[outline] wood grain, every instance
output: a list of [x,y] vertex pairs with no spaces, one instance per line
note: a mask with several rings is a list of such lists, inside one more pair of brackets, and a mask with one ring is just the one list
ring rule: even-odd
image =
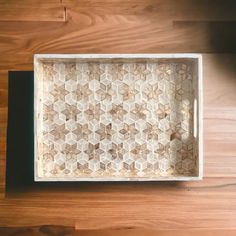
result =
[[[231,0],[203,1],[146,0],[122,1],[57,0],[43,1],[35,0],[13,1],[0,0],[0,50],[1,54],[0,61],[0,228],[0,235],[141,235],[235,235],[236,231],[236,144],[236,53],[235,43],[236,39],[235,23],[236,11],[235,2]],[[6,186],[5,174],[10,171],[6,166],[6,138],[8,99],[8,70],[33,70],[33,53],[143,53],[161,53],[196,52],[203,53],[204,77],[204,180],[199,182],[171,183],[52,183]]]

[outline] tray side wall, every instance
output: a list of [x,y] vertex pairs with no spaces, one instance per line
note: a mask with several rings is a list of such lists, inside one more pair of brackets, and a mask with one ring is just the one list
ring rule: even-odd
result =
[[40,101],[39,96],[40,98],[40,92],[41,86],[40,88],[40,83],[42,80],[43,79],[39,76],[42,76],[42,63],[39,61],[35,55],[34,60],[34,180],[36,181],[40,181],[43,179],[39,177],[41,176],[40,172],[39,152],[39,148],[40,142],[39,135],[38,135],[40,131],[39,128],[40,128],[39,125],[41,124],[40,119],[41,119],[39,111]]
[[203,64],[202,57],[203,56],[199,55],[198,62],[198,166],[198,175],[199,179],[202,179],[203,177]]

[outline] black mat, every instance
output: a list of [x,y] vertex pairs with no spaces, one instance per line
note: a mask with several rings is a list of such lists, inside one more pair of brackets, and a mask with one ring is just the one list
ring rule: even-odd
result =
[[9,72],[8,91],[8,116],[7,139],[7,155],[6,188],[7,191],[14,189],[20,188],[24,186],[28,186],[34,183],[34,149],[33,112],[34,80],[32,71],[14,71]]

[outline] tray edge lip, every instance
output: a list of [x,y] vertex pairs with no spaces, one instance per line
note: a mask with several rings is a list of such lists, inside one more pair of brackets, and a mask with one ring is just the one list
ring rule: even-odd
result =
[[121,54],[109,54],[105,53],[103,54],[98,54],[94,53],[96,54],[34,54],[34,61],[40,59],[51,59],[49,58],[56,59],[94,59],[92,58],[97,59],[121,58],[125,59],[128,58],[132,59],[139,58],[145,58],[149,59],[156,58],[156,59],[161,58],[159,59],[165,58],[169,59],[174,58],[178,59],[179,58],[193,58],[200,59],[202,58],[202,54],[198,53],[153,53],[147,53]]
[[155,182],[153,181],[158,182],[175,181],[179,182],[180,181],[190,181],[197,180],[195,181],[202,180],[202,177],[200,176],[191,176],[171,177],[153,177],[155,178],[147,177],[142,178],[140,177],[114,177],[104,178],[98,177],[100,178],[94,177],[88,177],[84,178],[74,177],[67,178],[69,177],[50,177],[44,178],[46,177],[41,177],[35,176],[35,182]]
[[34,116],[34,181],[36,182],[39,177],[38,174],[38,160],[37,162],[38,154],[38,150],[37,145],[38,141],[37,134],[37,97],[38,99],[37,90],[37,73],[35,73],[37,67],[38,61],[37,57],[34,55],[33,59],[34,77],[34,103],[34,107],[33,109],[34,113],[33,118]]
[[199,112],[198,119],[198,126],[199,124],[198,130],[199,134],[198,143],[199,147],[198,148],[198,159],[199,165],[198,169],[199,173],[198,174],[199,178],[203,178],[204,167],[203,166],[204,157],[203,156],[203,58],[201,54],[198,58],[198,98],[199,102],[198,107]]

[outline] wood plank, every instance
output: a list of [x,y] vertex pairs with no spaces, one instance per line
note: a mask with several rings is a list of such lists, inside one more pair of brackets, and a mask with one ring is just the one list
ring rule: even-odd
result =
[[80,0],[82,1],[74,0],[63,0],[62,2],[65,7],[74,11],[78,13],[81,11],[87,10],[88,7],[92,12],[99,15],[133,15],[154,17],[157,19],[162,19],[173,21],[205,21],[203,20],[212,21],[229,21],[236,20],[236,9],[233,7],[235,3],[233,0],[219,0],[215,1],[207,0],[199,0],[196,2],[194,1],[182,0],[175,1],[171,0],[138,0],[134,1],[120,0],[107,1],[107,0],[96,1]]
[[[204,114],[204,153],[205,159],[204,163],[205,168],[204,172],[206,176],[210,177],[231,176],[231,177],[236,176],[236,150],[235,146],[236,138],[236,132],[235,128],[236,122],[236,111],[235,107],[227,106],[227,102],[234,102],[230,99],[224,99],[226,107],[212,107],[206,106]],[[223,91],[219,93],[216,90],[214,94],[222,94],[222,96],[225,96]],[[223,88],[220,85],[219,88]],[[228,93],[228,97],[231,95]],[[217,100],[220,101],[220,99]]]
[[[7,22],[7,28],[4,22],[0,23],[1,32],[0,35],[3,45],[2,51],[7,55],[8,60],[4,59],[2,66],[8,66],[11,64],[17,64],[16,61],[23,63],[29,63],[32,58],[32,53],[55,53],[54,44],[58,52],[65,53],[98,52],[139,52],[190,52],[194,51],[203,52],[228,52],[235,49],[234,45],[227,41],[234,42],[234,31],[227,30],[234,26],[234,22],[224,22],[224,25],[218,30],[211,31],[211,25],[203,24],[188,25],[178,28],[172,26],[172,22],[168,17],[167,21],[161,19],[157,25],[157,19],[151,15],[147,17],[140,16],[134,13],[130,15],[113,15],[109,14],[102,16],[93,12],[89,7],[78,13],[72,9],[67,10],[68,23],[59,24],[60,22],[56,24],[45,22],[39,24],[35,22]],[[225,37],[219,37],[224,34],[225,28],[228,33]],[[222,23],[214,22],[215,28]],[[13,52],[17,56],[13,58],[11,56]],[[22,51],[20,50],[26,46],[26,50]],[[213,38],[215,43],[210,42]]]
[[79,236],[88,236],[93,235],[98,236],[102,235],[107,236],[113,235],[112,236],[120,235],[121,234],[125,236],[135,235],[139,236],[144,234],[148,236],[161,235],[159,236],[179,235],[183,236],[185,235],[189,235],[190,232],[194,236],[200,234],[198,233],[206,232],[205,236],[221,235],[223,232],[225,236],[229,236],[234,235],[235,231],[233,230],[217,230],[209,231],[193,230],[189,230],[185,232],[169,230],[168,231],[152,230],[136,230],[130,229],[126,230],[122,229],[114,230],[76,230],[72,227],[61,226],[57,226],[45,225],[46,226],[24,227],[4,227],[0,228],[0,234],[7,236],[35,236],[56,235]]
[[216,48],[219,50],[216,52],[223,52],[221,53],[228,52],[236,52],[236,48],[234,43],[236,39],[236,31],[232,30],[231,29],[236,27],[236,22],[234,21],[230,22],[224,21],[220,22],[220,21],[215,22],[207,21],[174,21],[173,24],[174,29],[186,29],[190,28],[191,29],[195,28],[194,29],[199,32],[207,32],[208,39],[212,49]]
[[[230,109],[235,109],[236,101],[236,96],[235,92],[236,84],[235,80],[236,66],[235,68],[236,60],[236,54],[219,54],[217,55],[208,55],[203,58],[204,67],[204,89],[205,87],[204,94],[204,103],[208,109],[205,108],[205,113],[211,115],[211,118],[215,118],[225,109],[226,109],[221,116],[227,116],[235,119],[235,111]],[[218,109],[217,115],[215,113]],[[208,108],[211,107],[211,109]]]
[[[118,16],[108,15],[104,18],[89,11],[82,13],[78,13],[68,10],[68,23],[59,25],[50,23],[42,22],[40,25],[29,22],[1,22],[0,26],[2,34],[2,49],[8,59],[4,61],[1,65],[6,66],[10,64],[15,64],[21,60],[23,64],[28,63],[32,60],[32,53],[41,52],[53,53],[55,52],[60,53],[102,52],[134,52],[132,51],[141,52],[193,52],[198,51],[202,52],[223,51],[229,51],[229,44],[223,44],[215,49],[209,41],[211,33],[209,28],[204,25],[196,26],[191,27],[187,26],[180,29],[173,29],[171,25],[163,25],[161,20],[160,24],[156,24],[156,19],[152,17],[140,19],[137,15],[125,16]],[[222,29],[215,35],[215,39],[219,40]],[[17,57],[11,57],[13,52]],[[21,51],[25,46],[27,50]],[[226,42],[229,37],[224,37]],[[36,28],[38,30],[31,31]],[[52,30],[55,33],[51,34]],[[95,42],[93,36],[96,38]]]
[[195,236],[202,234],[206,236],[216,236],[221,235],[230,236],[234,236],[236,232],[235,230],[201,230],[197,229],[193,230],[164,230],[166,231],[160,230],[131,229],[127,229],[97,230],[76,230],[72,227],[61,226],[57,226],[45,225],[46,226],[24,227],[11,227],[0,228],[0,233],[5,236],[35,236],[56,235],[79,236],[117,236],[121,235],[128,236],[134,236],[132,235],[141,236],[145,235],[148,236],[157,236],[155,235],[164,236],[169,236],[173,235],[180,236],[190,235]]
[[[112,191],[105,190],[105,186],[94,190],[94,193],[85,191],[74,191],[74,195],[68,194],[63,195],[56,191],[57,200],[47,197],[46,191],[42,198],[30,196],[26,198],[8,198],[0,202],[1,208],[0,217],[1,225],[5,226],[9,225],[13,226],[55,224],[63,224],[71,227],[75,221],[77,229],[96,229],[129,228],[161,229],[163,230],[170,229],[174,230],[186,228],[186,230],[191,229],[235,229],[235,223],[234,219],[236,212],[235,192],[236,188],[235,184],[230,186],[210,188],[211,187],[200,187],[184,188],[171,185],[150,183],[148,186],[140,184],[126,186],[122,185],[116,189],[114,185],[110,184]],[[8,214],[9,218],[3,217]],[[191,213],[191,218],[187,216]],[[125,214],[125,218],[120,216]]]
[[[3,51],[9,55],[19,53],[17,60],[28,58],[25,54],[26,52],[18,52],[20,48],[27,47],[30,52],[56,52],[49,45],[56,45],[59,52],[123,52],[131,52],[139,50],[138,52],[187,52],[198,51],[203,52],[224,51],[228,51],[235,46],[228,43],[230,36],[226,37],[220,37],[221,31],[230,27],[231,22],[224,22],[219,33],[216,29],[211,37],[210,28],[203,24],[183,27],[180,29],[172,29],[172,22],[182,19],[177,17],[168,17],[164,20],[161,14],[165,15],[175,12],[183,16],[192,15],[191,7],[198,12],[202,13],[201,4],[208,10],[211,1],[204,5],[205,0],[198,4],[192,5],[188,3],[179,4],[180,12],[174,8],[175,4],[171,1],[168,3],[159,2],[153,3],[148,2],[146,6],[142,1],[135,5],[129,1],[127,5],[123,4],[105,2],[91,3],[85,1],[83,4],[78,5],[76,1],[72,1],[77,7],[71,7],[68,5],[67,13],[69,21],[66,25],[57,26],[53,24],[28,24],[20,22],[8,22],[6,29],[4,21],[0,26],[2,34],[2,41],[5,45]],[[222,5],[214,2],[215,6],[209,13],[214,12],[219,21],[215,23],[216,27],[221,24],[218,17],[224,15],[230,16],[230,11],[234,11],[235,8],[226,8],[230,3]],[[160,10],[160,14],[154,14],[146,16],[133,8],[145,6],[148,10],[150,4],[157,4]],[[222,43],[216,47],[209,41],[210,37]],[[96,6],[106,12],[100,13],[93,10]],[[123,8],[117,13],[112,11],[120,8],[119,6]],[[156,16],[161,16],[157,24]],[[96,48],[94,48],[94,40],[96,37]],[[8,63],[14,63],[12,58]],[[84,8],[77,12],[77,8]],[[162,9],[163,4],[168,6]],[[129,14],[126,15],[123,7]],[[198,20],[204,20],[197,16]],[[235,39],[231,37],[231,43]],[[168,7],[172,9],[168,11]],[[184,19],[187,21],[192,19]],[[14,35],[10,34],[14,31]],[[31,30],[34,29],[34,34]],[[234,31],[228,31],[233,33]]]
[[57,7],[49,7],[51,8],[45,7],[37,7],[33,6],[29,7],[25,7],[25,8],[17,6],[16,7],[12,6],[7,6],[0,4],[0,21],[35,21],[39,22],[44,21],[55,22],[60,21],[64,22],[66,18],[65,8],[63,6]]
[[[64,184],[60,183],[56,184],[39,184],[37,183],[26,191],[20,189],[14,193],[8,193],[6,199],[0,200],[0,218],[1,226],[45,225],[45,224],[73,226],[75,221],[77,229],[139,228],[154,229],[186,229],[203,228],[213,229],[217,228],[222,229],[235,229],[234,219],[236,211],[236,204],[235,195],[236,187],[235,178],[204,178],[204,181],[200,181],[181,183],[78,183]],[[186,217],[191,213],[191,217]],[[10,216],[8,218],[4,217],[6,215]],[[120,216],[125,215],[125,218]]]
[[197,229],[191,230],[153,230],[133,229],[119,229],[117,230],[79,230],[75,231],[73,235],[90,236],[117,236],[119,235],[130,236],[134,235],[139,236],[144,236],[142,235],[149,236],[157,236],[155,235],[162,236],[174,236],[172,235],[179,236],[189,236],[187,235],[196,236],[200,235],[209,236],[218,236],[216,235],[234,236],[236,232],[234,231],[236,230],[201,230]]
[[62,0],[49,0],[45,1],[37,0],[23,0],[21,1],[21,5],[19,5],[19,3],[14,0],[0,0],[0,4],[5,5],[18,5],[19,7],[25,5],[36,5],[36,6],[40,5],[57,4],[61,4],[62,2]]
[[[204,28],[196,28],[172,29],[172,27],[161,28],[153,23],[146,20],[139,21],[137,17],[130,17],[130,19],[124,17],[120,18],[108,17],[103,21],[98,16],[88,17],[82,14],[79,20],[75,19],[66,24],[59,22],[55,24],[48,24],[45,22],[39,25],[27,22],[31,24],[19,23],[13,24],[9,23],[7,28],[3,28],[0,21],[0,36],[2,39],[2,46],[1,50],[7,57],[0,59],[2,69],[11,69],[10,65],[25,64],[32,62],[32,53],[53,53],[57,52],[64,53],[90,53],[94,52],[99,53],[131,53],[135,51],[137,53],[170,52],[206,52],[229,51],[230,47],[223,45],[216,49],[213,45],[209,43],[209,39],[208,30]],[[90,20],[93,24],[89,25]],[[219,37],[216,33],[215,38]],[[25,48],[24,52],[21,48]],[[14,57],[10,56],[14,53]],[[225,37],[225,42],[228,40]],[[34,31],[31,30],[36,27]]]

